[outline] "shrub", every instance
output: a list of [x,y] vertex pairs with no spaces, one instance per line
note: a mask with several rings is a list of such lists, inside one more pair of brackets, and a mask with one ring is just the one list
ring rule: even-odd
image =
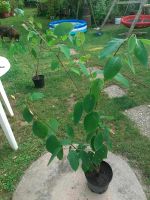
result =
[[11,11],[11,7],[9,2],[7,1],[0,1],[0,14],[7,13],[9,13]]

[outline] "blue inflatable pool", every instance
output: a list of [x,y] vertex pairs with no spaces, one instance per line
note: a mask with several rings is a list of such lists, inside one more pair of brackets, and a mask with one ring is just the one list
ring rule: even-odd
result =
[[69,22],[73,24],[74,25],[74,29],[69,33],[72,35],[76,34],[78,32],[87,32],[87,25],[86,21],[82,20],[79,20],[72,19],[68,20],[61,20],[53,21],[49,23],[49,28],[53,30],[55,27],[61,23],[65,22]]

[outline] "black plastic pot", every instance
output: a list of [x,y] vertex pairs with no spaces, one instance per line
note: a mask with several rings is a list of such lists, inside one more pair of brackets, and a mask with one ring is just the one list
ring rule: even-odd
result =
[[87,180],[88,186],[91,191],[95,193],[100,194],[104,193],[108,188],[109,184],[111,181],[113,176],[113,172],[111,167],[107,162],[103,161],[102,162],[100,166],[99,171],[100,172],[93,171],[95,172],[89,172],[85,173],[86,178]]
[[44,75],[37,75],[39,76],[34,76],[32,79],[34,83],[36,89],[37,88],[43,88],[45,84],[44,77]]

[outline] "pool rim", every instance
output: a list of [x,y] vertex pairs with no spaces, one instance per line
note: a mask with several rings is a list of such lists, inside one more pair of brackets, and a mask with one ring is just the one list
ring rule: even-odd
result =
[[55,26],[64,22],[75,23],[79,23],[81,24],[76,24],[74,27],[74,29],[77,29],[82,28],[87,26],[87,22],[84,20],[69,19],[64,19],[66,20],[56,20],[49,23],[49,28],[55,28]]

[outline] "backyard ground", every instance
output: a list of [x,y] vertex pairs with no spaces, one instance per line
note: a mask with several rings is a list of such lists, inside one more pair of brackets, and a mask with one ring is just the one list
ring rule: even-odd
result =
[[[17,60],[16,63],[8,57],[7,52],[9,50],[1,48],[0,46],[1,56],[6,56],[11,61],[11,69],[2,79],[3,83],[11,102],[12,107],[15,113],[15,117],[13,119],[9,119],[17,141],[19,145],[19,150],[16,152],[12,151],[1,129],[0,132],[0,200],[6,200],[10,199],[15,188],[21,177],[32,162],[45,152],[42,141],[33,136],[30,125],[26,124],[23,119],[21,113],[24,106],[25,98],[31,93],[35,91],[31,78],[34,73],[34,69],[33,64],[35,61],[28,52],[25,54],[16,56]],[[99,107],[100,112],[113,116],[115,117],[109,122],[116,134],[113,137],[113,151],[124,156],[139,175],[139,178],[143,186],[149,200],[150,200],[150,141],[147,137],[140,135],[138,130],[128,118],[123,115],[123,111],[129,108],[145,104],[150,104],[150,70],[144,69],[136,62],[137,73],[134,77],[127,69],[122,72],[130,79],[130,87],[127,91],[127,96],[122,98],[110,99],[105,95],[101,100]],[[35,108],[42,118],[48,120],[52,117],[57,118],[61,121],[62,127],[66,120],[67,120],[66,113],[71,100],[70,96],[76,96],[76,91],[69,81],[65,72],[62,69],[56,72],[52,72],[50,68],[50,58],[42,58],[40,71],[46,76],[46,85],[44,89],[38,90],[45,94],[45,98],[34,105]],[[104,45],[111,39],[118,36],[119,33],[127,31],[128,30],[121,26],[107,25],[104,30],[104,34],[100,37],[96,36],[95,31],[90,29],[86,35],[85,50],[91,54],[94,59],[90,62],[91,67],[98,66],[102,66],[98,58],[98,54]],[[21,25],[24,19],[23,17],[14,17],[1,20],[1,24],[12,25],[21,32],[21,41],[25,42],[26,34],[27,34]],[[80,90],[86,91],[86,80],[76,75],[72,74],[73,78]],[[48,19],[35,17],[35,19],[43,24],[43,29],[47,29]],[[35,9],[27,9],[25,12],[25,18],[35,14]],[[150,39],[150,29],[146,29],[148,33],[143,37]],[[60,129],[59,135],[63,137],[63,130]],[[78,139],[81,137],[78,134]]]

